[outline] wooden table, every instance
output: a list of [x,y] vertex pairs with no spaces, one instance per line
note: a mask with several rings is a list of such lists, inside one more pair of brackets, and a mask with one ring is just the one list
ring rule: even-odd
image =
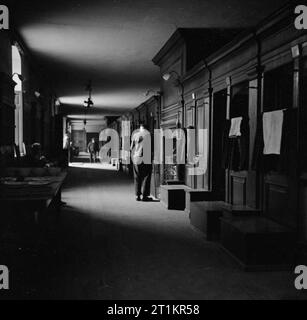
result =
[[58,208],[61,202],[61,193],[62,187],[67,175],[67,172],[62,172],[56,176],[50,176],[46,177],[50,182],[45,185],[33,185],[29,184],[31,177],[27,178],[24,185],[16,186],[9,185],[2,183],[0,185],[0,203],[1,209],[10,210],[17,206],[24,206],[33,208],[35,218],[35,222],[38,223],[38,214],[48,208],[51,204],[55,204]]

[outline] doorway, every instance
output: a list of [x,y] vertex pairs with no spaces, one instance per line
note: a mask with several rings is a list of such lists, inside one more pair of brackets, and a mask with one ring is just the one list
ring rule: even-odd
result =
[[216,198],[221,200],[225,200],[226,189],[225,180],[225,170],[222,165],[223,155],[223,141],[224,133],[226,129],[226,121],[227,99],[227,91],[228,90],[224,89],[214,94],[213,98],[212,115],[211,142],[211,187],[212,191]]

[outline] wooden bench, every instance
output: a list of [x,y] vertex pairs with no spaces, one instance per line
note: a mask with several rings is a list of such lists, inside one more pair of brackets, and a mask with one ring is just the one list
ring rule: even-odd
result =
[[[67,173],[59,168],[9,168],[1,170],[0,174],[1,178],[0,185],[0,204],[1,208],[0,225],[0,239],[2,243],[7,243],[19,248],[23,246],[31,248],[45,241],[46,230],[50,229],[50,222],[57,224],[59,219],[61,204],[61,192]],[[15,174],[21,183],[20,185],[12,183]],[[39,184],[42,180],[46,180],[43,184]]]
[[178,180],[166,180],[165,183],[167,185],[184,185],[184,181]]
[[220,217],[227,217],[229,218],[239,216],[251,216],[258,215],[260,211],[256,209],[246,206],[242,206],[232,205],[218,199],[219,197],[212,193],[204,190],[198,189],[200,190],[186,190],[186,210],[189,214],[191,224],[199,230],[204,232],[207,240],[218,240],[220,237],[221,224]]
[[[59,208],[61,201],[61,190],[67,175],[67,171],[63,171],[59,168],[7,168],[0,171],[1,182],[0,185],[0,203],[2,207],[8,209],[20,207],[21,208],[32,207],[35,215],[36,223],[38,218],[38,213],[43,211],[53,204]],[[4,179],[9,178],[16,178],[16,177],[24,179],[20,181],[20,185],[8,182]],[[35,178],[44,178],[48,181],[40,185],[39,181],[36,181]]]
[[227,218],[228,216],[228,218],[240,216],[252,216],[259,215],[261,212],[261,210],[244,205],[234,205],[224,202],[223,207],[223,216]]
[[245,270],[262,270],[287,269],[292,266],[294,259],[295,237],[295,232],[292,230],[270,220],[266,218],[257,216],[240,216],[242,217],[221,218],[221,242],[222,246],[239,264]]
[[185,190],[186,194],[185,193],[186,199],[186,206],[185,210],[189,215],[190,213],[190,206],[191,202],[195,202],[214,201],[222,201],[223,199],[215,193],[206,189],[192,189],[190,188]]
[[220,219],[223,214],[223,209],[224,201],[191,201],[190,204],[190,222],[192,226],[203,232],[207,240],[218,240],[220,236]]

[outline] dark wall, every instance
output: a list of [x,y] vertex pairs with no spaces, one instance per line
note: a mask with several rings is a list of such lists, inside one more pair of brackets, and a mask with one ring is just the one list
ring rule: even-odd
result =
[[9,145],[13,144],[14,140],[14,82],[12,81],[11,74],[12,65],[11,62],[11,44],[9,34],[7,31],[0,30],[0,145]]
[[[60,139],[56,140],[54,137],[55,120],[54,109],[54,95],[51,84],[47,78],[45,73],[23,45],[21,40],[11,30],[7,31],[0,30],[0,145],[12,145],[15,141],[15,96],[14,91],[15,83],[12,79],[12,45],[17,43],[20,50],[22,62],[22,74],[24,78],[23,85],[23,142],[27,145],[37,142],[41,143],[46,154],[51,154],[54,147],[55,143],[59,144]],[[40,97],[35,96],[35,92],[40,92]]]

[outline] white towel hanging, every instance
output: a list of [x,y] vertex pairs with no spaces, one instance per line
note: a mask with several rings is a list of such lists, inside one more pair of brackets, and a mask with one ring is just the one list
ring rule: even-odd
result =
[[229,133],[229,137],[236,137],[241,136],[241,125],[243,117],[236,117],[231,119],[231,125]]
[[263,154],[265,155],[274,154],[279,155],[281,150],[282,131],[284,115],[284,110],[276,110],[278,111],[267,112],[263,113],[263,129],[264,147]]

